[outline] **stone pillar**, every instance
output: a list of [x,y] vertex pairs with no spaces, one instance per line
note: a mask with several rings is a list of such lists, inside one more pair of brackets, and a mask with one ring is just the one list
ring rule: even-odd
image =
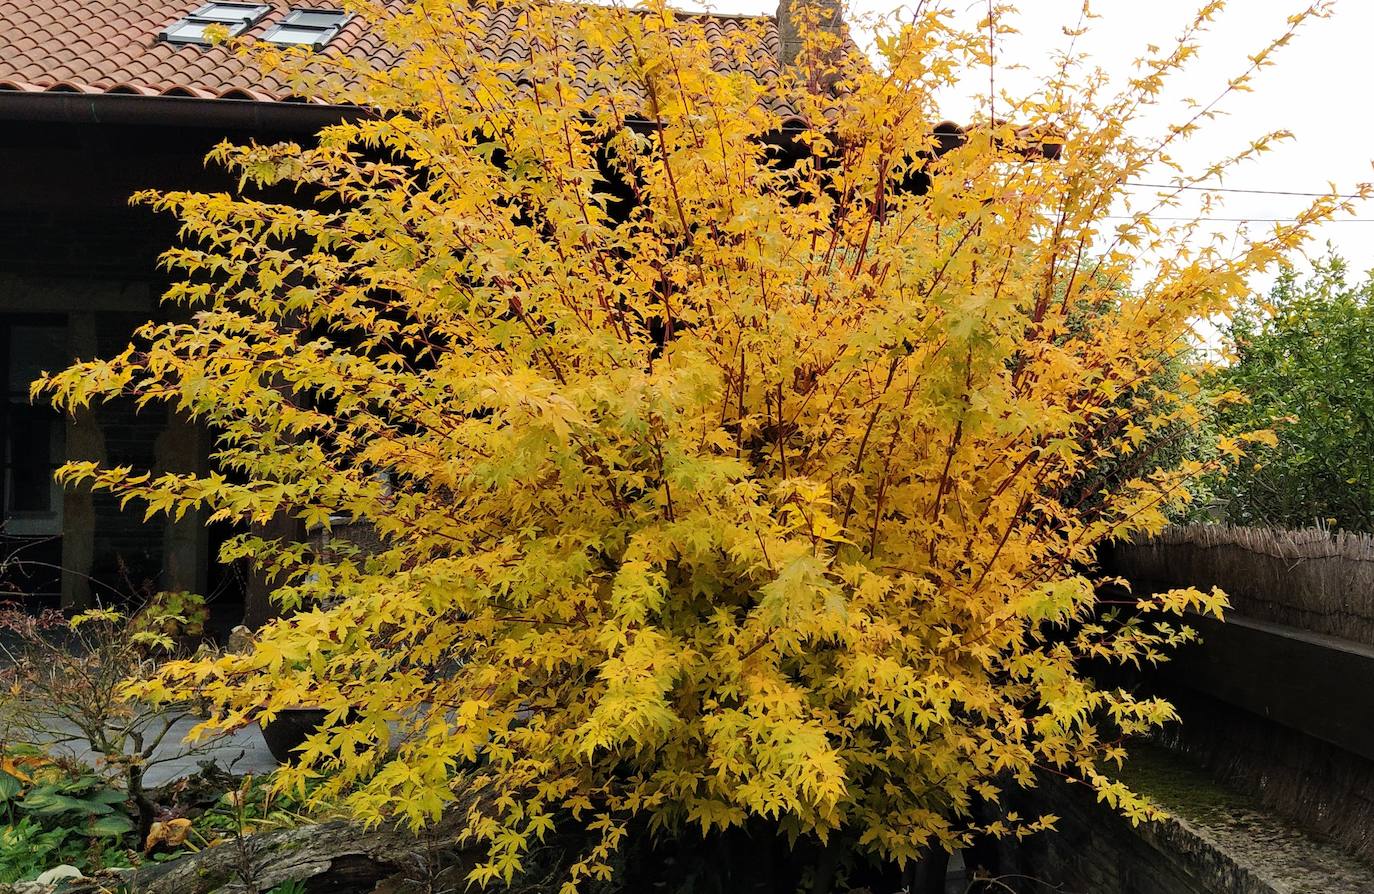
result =
[[[209,541],[204,509],[197,508],[178,519],[169,517],[165,519],[163,539],[163,568],[161,588],[168,591],[186,591],[205,595],[208,581]],[[207,461],[205,440],[203,428],[181,414],[172,413],[164,430],[155,443],[156,473],[165,472],[203,474]]]
[[[254,563],[249,572],[245,595],[243,625],[251,629],[256,629],[281,615],[280,607],[271,596],[281,582],[278,578],[260,565]],[[296,517],[292,508],[286,508],[275,513],[268,522],[250,524],[250,533],[265,540],[302,541],[306,536],[305,525]],[[306,325],[300,315],[294,313],[281,321],[283,330],[295,329],[298,334],[303,333]],[[277,387],[287,388],[286,382],[278,380]]]
[[[93,563],[95,542],[95,515],[92,493],[88,485],[82,485],[64,488],[62,546],[61,603],[64,610],[77,611],[91,607],[93,600],[90,575]],[[105,458],[104,438],[91,407],[85,407],[68,416],[66,424],[66,460],[103,462]],[[73,313],[68,316],[68,341],[69,355],[74,358],[93,358],[98,352],[95,313]]]

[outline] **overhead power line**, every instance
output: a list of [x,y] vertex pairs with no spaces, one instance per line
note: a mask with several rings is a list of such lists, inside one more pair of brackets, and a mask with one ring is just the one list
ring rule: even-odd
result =
[[[1145,219],[1158,222],[1190,222],[1197,221],[1231,223],[1298,223],[1300,218],[1290,217],[1215,217],[1203,215],[1195,216],[1171,216],[1167,217],[1151,215],[1132,216],[1128,215],[1108,215],[1105,219],[1127,221],[1133,221]],[[1374,218],[1338,218],[1321,222],[1321,226],[1330,223],[1374,223]]]
[[1326,197],[1342,199],[1358,199],[1363,197],[1358,194],[1334,194],[1327,192],[1314,192],[1250,188],[1218,187],[1195,185],[1185,185],[1139,182],[1128,182],[1123,185],[1130,187],[1170,190],[1183,190],[1228,193],[1304,197]]

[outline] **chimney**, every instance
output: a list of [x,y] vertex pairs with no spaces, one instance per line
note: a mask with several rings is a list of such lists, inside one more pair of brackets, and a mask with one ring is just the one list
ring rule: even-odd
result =
[[784,67],[795,65],[804,47],[799,31],[801,23],[812,15],[819,28],[834,35],[843,43],[848,37],[843,15],[842,0],[780,0],[775,17],[779,40],[779,62]]

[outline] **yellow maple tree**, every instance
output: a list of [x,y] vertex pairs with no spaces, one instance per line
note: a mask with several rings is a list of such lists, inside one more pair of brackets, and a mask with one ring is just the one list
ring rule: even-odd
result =
[[[1247,284],[1347,204],[1333,195],[1264,234],[1220,244],[1139,213],[1113,219],[1124,185],[1207,122],[1215,108],[1198,107],[1162,136],[1138,135],[1138,117],[1189,58],[1221,3],[1207,4],[1177,44],[1148,55],[1124,94],[1110,97],[1077,57],[1065,54],[1031,97],[998,97],[995,112],[941,145],[935,95],[969,73],[985,78],[1006,11],[966,34],[939,8],[875,27],[871,59],[815,15],[802,15],[798,63],[779,72],[720,61],[757,59],[762,21],[725,31],[652,1],[642,10],[511,0],[529,54],[493,60],[469,0],[421,0],[398,9],[359,9],[402,53],[389,69],[331,56],[280,60],[309,91],[374,112],[325,128],[311,145],[221,145],[212,157],[242,177],[235,194],[153,193],[139,198],[180,218],[185,239],[164,258],[180,279],[165,296],[186,318],[147,325],[118,357],[83,362],[39,386],[66,408],[127,395],[197,419],[216,433],[215,472],[199,476],[70,463],[61,474],[172,516],[205,506],[215,522],[262,523],[285,512],[322,527],[341,517],[375,527],[379,549],[318,555],[308,544],[241,535],[223,550],[278,572],[288,616],[263,628],[251,653],[173,664],[142,696],[193,691],[216,706],[209,727],[234,727],[303,703],[332,711],[285,783],[314,778],[365,818],[430,822],[474,787],[493,796],[468,808],[467,833],[488,848],[474,881],[510,880],[534,841],[564,821],[595,831],[598,842],[568,874],[568,889],[604,874],[629,825],[713,831],[759,817],[808,842],[839,838],[883,860],[909,861],[980,831],[971,806],[1050,769],[1085,782],[1135,817],[1148,808],[1102,771],[1124,739],[1174,716],[1165,702],[1094,684],[1084,662],[1152,662],[1190,633],[1151,616],[1221,610],[1220,593],[1141,596],[1132,613],[1112,621],[1095,606],[1094,551],[1104,541],[1158,530],[1205,465],[1191,458],[1157,469],[1153,447],[1203,414],[1190,374],[1160,376],[1189,350],[1192,320],[1226,312]],[[1270,146],[1275,133],[1177,185],[1204,182]],[[1259,53],[1229,89],[1244,89],[1293,31]],[[1053,818],[997,821],[996,834],[1034,832]],[[267,200],[256,187],[295,186],[297,201]],[[1318,4],[1297,10],[1291,26],[1326,11]]]

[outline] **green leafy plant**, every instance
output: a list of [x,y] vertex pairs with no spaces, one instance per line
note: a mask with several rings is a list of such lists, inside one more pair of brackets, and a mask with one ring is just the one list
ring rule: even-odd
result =
[[126,809],[126,794],[86,768],[51,760],[29,748],[10,751],[0,763],[0,808],[6,817],[6,828],[0,831],[0,882],[11,882],[32,877],[57,864],[68,863],[84,871],[129,863],[123,845],[136,826]]
[[135,613],[129,620],[130,632],[145,642],[154,642],[166,648],[174,646],[179,642],[193,641],[202,636],[209,612],[203,596],[185,591],[165,591],[156,594],[148,603],[144,610]]
[[68,858],[75,856],[71,830],[64,828],[45,829],[28,817],[24,817],[0,830],[0,883],[7,884],[35,877],[47,868],[58,863],[68,862]]
[[295,880],[279,884],[271,889],[269,894],[305,894],[305,888],[303,883]]
[[261,777],[250,775],[245,777],[238,788],[227,792],[217,802],[196,820],[195,825],[198,834],[208,839],[228,835],[245,835],[257,832],[296,827],[312,821],[305,803],[290,792],[281,790],[274,785],[271,775]]
[[1351,530],[1374,531],[1374,379],[1374,278],[1353,283],[1346,261],[1330,253],[1306,280],[1290,269],[1282,274],[1266,300],[1252,302],[1236,317],[1231,332],[1235,353],[1234,362],[1218,374],[1218,385],[1242,398],[1222,415],[1222,426],[1231,433],[1274,427],[1278,442],[1213,485],[1227,519],[1237,523],[1303,527],[1318,523]]

